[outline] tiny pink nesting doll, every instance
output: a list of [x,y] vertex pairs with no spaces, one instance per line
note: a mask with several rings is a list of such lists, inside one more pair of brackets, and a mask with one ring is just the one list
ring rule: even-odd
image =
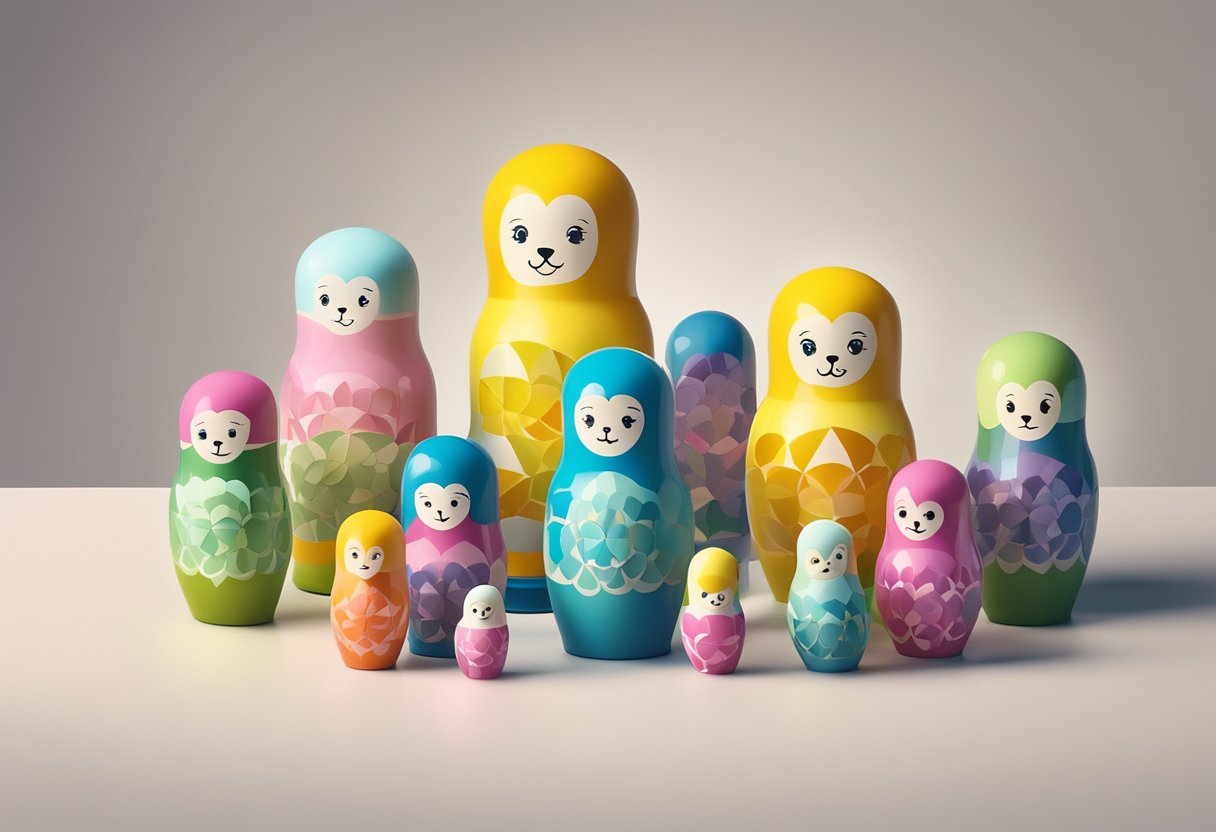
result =
[[876,562],[875,581],[875,602],[881,619],[897,650],[905,656],[925,658],[945,658],[961,654],[975,625],[981,605],[981,564],[971,530],[969,494],[965,477],[954,467],[940,460],[926,459],[912,462],[898,472],[892,480],[887,497],[887,522],[884,541]]
[[738,601],[739,563],[731,553],[721,548],[711,547],[700,550],[691,560],[688,577],[688,604],[681,616],[680,627],[683,646],[692,666],[699,672],[712,675],[730,674],[736,670],[742,653],[745,635],[745,618]]
[[472,588],[465,597],[463,617],[456,628],[454,640],[457,663],[463,673],[470,679],[494,679],[500,675],[505,664],[509,642],[509,634],[502,594],[497,587],[488,584]]

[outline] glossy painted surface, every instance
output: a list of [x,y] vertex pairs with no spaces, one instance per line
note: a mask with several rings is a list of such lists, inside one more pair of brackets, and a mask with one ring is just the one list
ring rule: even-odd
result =
[[803,529],[797,541],[797,569],[791,585],[787,611],[787,626],[796,651],[807,669],[819,672],[842,672],[857,669],[869,641],[871,622],[864,592],[857,576],[857,566],[852,536],[848,529],[833,521],[815,520]]
[[708,547],[700,550],[692,559],[688,573],[688,602],[680,617],[681,641],[690,663],[699,672],[711,675],[725,675],[735,672],[742,655],[746,632],[745,618],[739,602],[740,566],[735,555],[721,547]]
[[343,662],[352,669],[375,670],[394,668],[404,643],[408,624],[409,597],[405,571],[405,542],[400,523],[389,513],[373,510],[356,512],[345,520],[338,532],[335,549],[335,574],[330,601],[331,629]]

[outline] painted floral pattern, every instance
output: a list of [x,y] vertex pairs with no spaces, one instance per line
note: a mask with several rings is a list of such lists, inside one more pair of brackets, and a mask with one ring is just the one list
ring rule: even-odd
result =
[[1018,478],[1000,480],[988,464],[972,462],[967,477],[974,504],[974,523],[976,542],[985,566],[995,563],[1006,574],[1025,568],[1043,575],[1053,566],[1064,572],[1078,563],[1087,564],[1089,555],[1087,542],[1092,538],[1097,506],[1092,489],[1077,469],[1042,454],[1022,453],[1018,460]]
[[459,563],[447,561],[435,561],[415,570],[406,565],[410,594],[410,626],[415,637],[429,643],[441,642],[451,638],[463,614],[465,597],[472,588],[491,582],[491,566],[487,563],[478,563],[467,567]]
[[811,594],[791,595],[788,618],[789,630],[799,650],[818,660],[841,660],[857,658],[863,653],[868,643],[870,623],[864,593],[852,592],[844,599],[833,597],[816,598]]
[[687,612],[681,618],[681,635],[683,646],[692,666],[699,672],[714,675],[732,673],[737,667],[741,657],[745,636],[745,619],[743,614],[729,615],[705,615],[699,617]]
[[744,479],[748,437],[756,409],[756,390],[749,384],[745,368],[736,357],[725,353],[715,353],[707,356],[697,355],[688,359],[674,389],[675,411],[675,450],[678,465],[691,494],[695,520],[697,543],[744,535],[748,529],[744,500]]
[[953,655],[962,649],[977,620],[981,604],[981,584],[979,576],[962,571],[957,576],[946,574],[922,563],[908,550],[900,550],[881,564],[875,580],[876,602],[883,615],[884,625],[900,652],[914,655],[937,656]]
[[336,639],[358,657],[370,653],[376,656],[382,656],[391,651],[403,636],[406,628],[406,616],[402,604],[395,603],[378,588],[361,581],[350,595],[331,607],[331,622]]
[[509,632],[507,626],[486,629],[458,628],[455,635],[455,652],[458,665],[467,677],[473,679],[493,679],[500,675],[504,667],[509,645]]
[[185,483],[174,486],[174,512],[175,562],[185,575],[202,574],[217,587],[227,579],[246,580],[257,574],[271,574],[285,569],[289,559],[289,519],[283,489],[275,486],[249,488],[243,481],[193,477]]

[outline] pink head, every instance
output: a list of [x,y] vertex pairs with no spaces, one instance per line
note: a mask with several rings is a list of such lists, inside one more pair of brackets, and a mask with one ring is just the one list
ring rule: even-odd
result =
[[887,499],[887,513],[884,547],[948,549],[954,551],[960,544],[969,545],[972,536],[970,498],[965,478],[960,471],[947,463],[932,459],[923,459],[912,462],[900,470],[891,481]]
[[246,447],[271,444],[277,440],[276,406],[272,391],[262,380],[250,374],[238,371],[217,371],[202,377],[191,386],[183,398],[179,414],[179,433],[183,446],[192,445],[205,460],[218,464],[233,461]]

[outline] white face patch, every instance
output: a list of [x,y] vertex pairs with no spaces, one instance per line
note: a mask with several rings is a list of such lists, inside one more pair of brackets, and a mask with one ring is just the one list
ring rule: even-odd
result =
[[848,548],[844,543],[836,546],[833,550],[825,555],[813,549],[809,550],[804,556],[809,575],[814,580],[830,580],[845,575],[848,569],[849,561]]
[[314,292],[313,318],[325,325],[331,332],[342,335],[357,333],[363,330],[375,320],[381,302],[380,289],[372,278],[365,276],[356,277],[347,282],[335,274],[327,274],[318,279]]
[[1005,383],[998,392],[996,404],[998,416],[1001,424],[1009,434],[1022,441],[1035,441],[1049,434],[1058,421],[1061,407],[1061,399],[1057,388],[1050,381],[1040,380],[1025,388],[1014,382]]
[[499,236],[503,260],[511,277],[520,284],[531,286],[545,286],[569,283],[584,275],[595,259],[599,238],[596,217],[589,204],[581,197],[570,194],[559,196],[547,205],[536,194],[521,194],[508,202],[502,213]]
[[788,344],[790,359],[796,374],[805,383],[816,386],[837,388],[849,385],[864,377],[874,362],[878,347],[876,329],[867,316],[854,312],[845,312],[832,322],[812,308],[809,314],[799,319],[790,330]]
[[578,401],[575,410],[576,432],[583,445],[597,455],[607,457],[619,456],[632,448],[638,440],[644,428],[644,413],[639,402],[631,396],[619,393],[610,400],[598,395],[585,396]]
[[692,586],[690,590],[690,600],[696,607],[712,612],[722,612],[730,608],[735,596],[735,589],[730,587],[723,588],[717,592],[708,592],[698,586]]
[[383,551],[380,547],[373,547],[365,550],[359,541],[352,539],[347,542],[343,555],[343,560],[346,570],[360,578],[366,580],[378,574],[382,567],[384,558]]
[[486,629],[502,626],[507,624],[502,596],[493,585],[481,585],[470,590],[465,598],[461,626],[476,629]]
[[226,464],[237,458],[247,446],[250,433],[250,421],[244,414],[234,410],[219,411],[201,411],[195,415],[191,423],[191,444],[199,455],[207,461],[218,464]]
[[895,523],[905,537],[911,540],[926,540],[932,537],[941,527],[944,521],[944,513],[942,507],[938,502],[930,500],[917,504],[911,497],[906,486],[898,492],[894,502],[891,522]]
[[428,483],[417,487],[414,496],[415,508],[418,518],[429,528],[441,531],[456,528],[470,513],[471,505],[467,487],[457,482],[446,487],[441,487],[434,483]]

